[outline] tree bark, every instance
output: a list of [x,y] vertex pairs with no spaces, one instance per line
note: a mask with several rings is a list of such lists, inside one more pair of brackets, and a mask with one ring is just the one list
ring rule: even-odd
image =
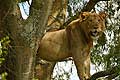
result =
[[[33,0],[31,7],[30,14],[29,18],[27,20],[23,20],[21,17],[19,9],[17,5],[19,3],[15,0],[16,1],[10,0],[9,0],[0,1],[0,26],[1,32],[6,31],[6,33],[10,36],[11,40],[11,47],[15,54],[14,57],[15,62],[10,69],[10,66],[9,69],[12,70],[13,70],[12,67],[16,68],[12,71],[14,76],[15,77],[9,77],[9,79],[7,80],[32,80],[33,76],[34,66],[35,56],[37,52],[38,44],[39,39],[41,38],[45,29],[47,20],[51,9],[52,4],[52,0]],[[11,55],[12,55],[11,51],[10,54]],[[11,65],[10,63],[9,65]]]
[[67,9],[68,0],[55,0],[53,3],[52,9],[48,19],[47,26],[51,28],[49,29],[54,28],[55,28],[59,29],[60,27],[61,26],[62,26],[65,21],[66,17],[66,15],[67,11],[66,13]]
[[[39,79],[40,80],[51,80],[52,76],[50,75],[52,75],[55,64],[55,62],[48,62],[41,60],[43,61],[37,60],[37,63],[35,67],[35,78]],[[38,58],[37,57],[37,59],[38,59]]]

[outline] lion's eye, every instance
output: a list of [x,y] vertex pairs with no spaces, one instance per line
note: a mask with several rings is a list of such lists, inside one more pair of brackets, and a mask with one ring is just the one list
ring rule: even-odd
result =
[[98,19],[98,22],[100,22],[100,19]]

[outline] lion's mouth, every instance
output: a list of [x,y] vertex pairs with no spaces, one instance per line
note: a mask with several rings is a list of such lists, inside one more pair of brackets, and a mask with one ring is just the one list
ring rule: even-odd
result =
[[90,31],[90,34],[92,38],[98,38],[99,36],[99,32],[95,30],[96,31]]
[[93,36],[97,36],[98,34],[98,32],[96,31],[91,31],[91,35]]

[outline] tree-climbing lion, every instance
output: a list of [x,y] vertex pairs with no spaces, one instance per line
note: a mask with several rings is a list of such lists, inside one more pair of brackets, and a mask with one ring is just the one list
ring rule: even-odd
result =
[[77,70],[78,75],[80,79],[81,80],[87,80],[90,76],[90,50],[93,46],[93,40],[97,38],[102,34],[105,29],[105,22],[106,14],[103,12],[98,13],[100,14],[87,12],[82,12],[79,17],[79,18],[73,21],[64,29],[56,31],[50,32],[48,32],[45,34],[40,42],[38,50],[37,56],[45,60],[50,61],[61,61],[69,57],[72,57],[75,63]]

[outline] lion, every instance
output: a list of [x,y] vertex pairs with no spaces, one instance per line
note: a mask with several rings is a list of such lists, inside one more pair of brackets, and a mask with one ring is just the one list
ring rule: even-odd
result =
[[80,80],[87,80],[90,76],[90,50],[93,46],[93,41],[99,37],[100,36],[101,36],[105,29],[105,23],[106,13],[102,12],[98,13],[100,14],[87,12],[82,12],[79,17],[79,18],[73,21],[64,29],[56,31],[51,32],[47,32],[43,37],[40,42],[38,50],[37,56],[45,60],[53,62],[61,61],[67,58],[72,57],[74,62],[77,69],[78,77],[79,75]]

